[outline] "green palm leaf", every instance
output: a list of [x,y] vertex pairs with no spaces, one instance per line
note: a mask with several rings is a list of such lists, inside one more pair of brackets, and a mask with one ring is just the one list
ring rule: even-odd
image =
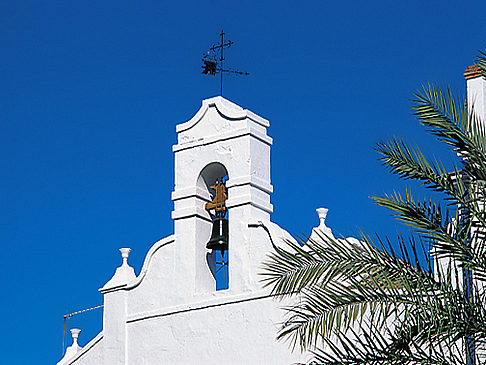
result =
[[[413,111],[427,131],[448,147],[457,162],[452,171],[448,171],[439,160],[426,158],[419,148],[412,148],[398,137],[378,144],[376,148],[384,165],[393,173],[406,180],[417,181],[421,187],[444,194],[444,199],[439,202],[428,199],[418,200],[407,190],[403,196],[399,193],[373,198],[376,203],[391,210],[395,217],[411,228],[413,235],[407,243],[400,236],[395,244],[398,254],[388,240],[376,242],[362,234],[360,240],[329,237],[322,233],[312,240],[285,241],[271,253],[263,265],[262,280],[276,298],[286,299],[286,315],[278,333],[278,338],[289,341],[292,347],[311,351],[317,364],[466,364],[464,345],[474,342],[478,348],[486,345],[486,133],[483,123],[475,112],[474,100],[464,101],[454,97],[450,89],[444,90],[430,85],[415,95]],[[486,78],[486,53],[480,53],[476,63]],[[481,359],[477,353],[474,358],[478,365]]]

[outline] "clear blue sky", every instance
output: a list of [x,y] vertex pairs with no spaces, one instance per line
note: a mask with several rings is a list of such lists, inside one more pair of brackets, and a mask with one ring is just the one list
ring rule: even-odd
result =
[[[272,152],[273,220],[294,233],[308,233],[318,222],[315,207],[329,207],[328,223],[337,234],[354,235],[360,230],[392,235],[399,229],[385,209],[374,206],[368,197],[406,186],[382,168],[373,149],[376,142],[399,134],[426,151],[450,161],[450,157],[426,136],[410,113],[412,93],[426,83],[450,84],[459,94],[464,94],[465,84],[462,74],[479,50],[486,46],[486,2],[404,1],[210,1],[1,1],[0,5],[0,222],[1,256],[0,275],[2,279],[0,350],[3,364],[54,364],[61,356],[62,314],[103,303],[97,290],[110,278],[121,261],[118,247],[132,247],[130,261],[138,274],[147,251],[155,241],[172,233],[170,194],[173,188],[173,155],[170,148],[176,141],[175,125],[190,119],[200,106],[201,100],[219,94],[218,79],[200,75],[201,56],[217,39],[222,27],[236,44],[227,52],[227,64],[251,73],[250,77],[227,77],[225,97],[271,120],[270,135],[275,139]],[[101,330],[101,310],[70,319],[67,325],[83,328],[79,341],[83,345]]]

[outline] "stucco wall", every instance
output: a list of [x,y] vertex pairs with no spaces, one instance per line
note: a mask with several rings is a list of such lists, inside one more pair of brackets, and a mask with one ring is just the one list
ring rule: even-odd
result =
[[203,303],[191,310],[185,310],[181,308],[179,313],[161,313],[160,315],[128,323],[128,364],[157,364],[290,364],[298,361],[301,355],[290,353],[288,347],[285,343],[276,343],[277,324],[281,318],[279,304],[270,298],[255,299],[241,297],[228,304],[208,303],[206,307]]

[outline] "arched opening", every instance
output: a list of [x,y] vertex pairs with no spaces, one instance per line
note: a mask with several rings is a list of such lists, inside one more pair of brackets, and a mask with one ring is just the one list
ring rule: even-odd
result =
[[[221,163],[213,162],[204,167],[198,177],[197,184],[198,190],[210,200],[214,200],[217,194],[215,188],[216,185],[225,184],[228,179],[228,173],[225,167]],[[228,250],[212,250],[206,253],[206,260],[209,268],[215,280],[216,290],[221,290],[228,289],[229,285],[229,267],[228,262],[229,254]],[[220,211],[216,214],[209,209],[209,213],[213,221],[213,228],[211,237],[208,237],[208,240],[214,236],[216,231],[218,231],[218,227],[215,227],[219,218],[227,219],[227,214],[226,209],[223,213]]]
[[[205,166],[200,173],[197,180],[197,187],[210,193],[211,187],[215,184],[217,180],[224,177],[228,177],[228,173],[225,167],[221,163],[217,162],[213,162]],[[208,199],[210,196],[208,193]]]

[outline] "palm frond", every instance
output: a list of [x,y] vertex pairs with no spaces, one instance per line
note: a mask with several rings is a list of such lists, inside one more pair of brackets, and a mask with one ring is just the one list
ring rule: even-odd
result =
[[476,63],[480,69],[482,74],[485,79],[486,77],[486,53],[482,51],[479,51],[479,55],[476,58]]
[[[312,240],[301,239],[299,244],[288,240],[285,246],[277,247],[264,263],[263,281],[276,297],[291,300],[277,338],[289,340],[292,346],[313,352],[316,364],[465,364],[470,342],[486,348],[486,125],[475,112],[475,100],[464,101],[454,97],[450,89],[443,90],[430,85],[415,95],[413,111],[427,131],[449,147],[457,161],[452,171],[448,171],[440,161],[426,158],[419,148],[412,148],[398,137],[378,144],[376,148],[384,165],[405,180],[414,180],[427,189],[445,194],[441,204],[429,199],[416,200],[407,189],[404,196],[397,193],[373,198],[377,204],[393,211],[395,217],[410,227],[421,245],[416,245],[414,235],[407,244],[400,235],[396,244],[398,255],[389,240],[375,242],[367,236],[361,235],[360,240],[329,237],[322,233]],[[476,61],[482,74],[486,79],[486,54],[481,52]],[[476,364],[480,364],[480,356],[476,353]],[[431,272],[434,260],[435,273]]]
[[444,142],[451,147],[453,151],[461,157],[464,169],[472,180],[486,180],[486,134],[483,126],[478,121],[479,118],[474,114],[474,108],[469,114],[464,101],[456,99],[449,88],[444,92],[435,86],[429,85],[420,93],[416,93],[413,108],[416,116],[427,129],[429,133],[435,136],[440,142]]

